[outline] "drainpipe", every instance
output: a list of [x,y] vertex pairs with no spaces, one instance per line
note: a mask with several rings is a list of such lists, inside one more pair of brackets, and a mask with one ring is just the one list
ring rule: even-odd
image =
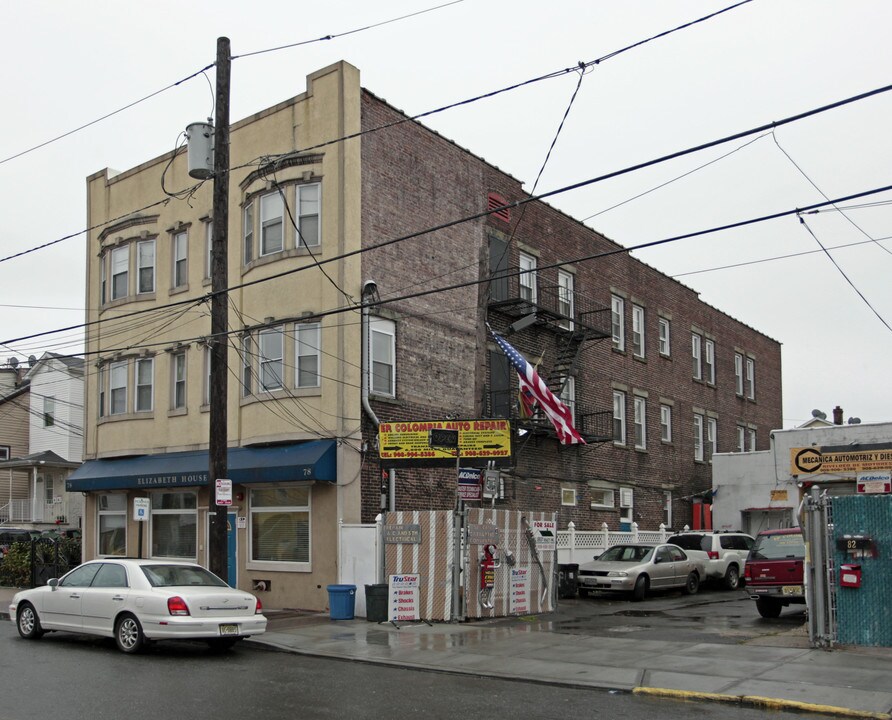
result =
[[[361,386],[362,404],[365,413],[377,428],[380,422],[369,402],[370,388],[370,330],[369,303],[377,299],[378,291],[376,281],[367,279],[363,284],[361,297],[362,301],[362,321],[361,325],[362,335],[362,366],[361,370],[362,378]],[[389,472],[386,504],[383,492],[381,506],[382,510],[388,507],[391,511],[395,509],[395,470],[391,469]]]

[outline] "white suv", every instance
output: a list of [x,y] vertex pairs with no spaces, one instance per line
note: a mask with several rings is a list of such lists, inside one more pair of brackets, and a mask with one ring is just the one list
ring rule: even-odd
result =
[[704,560],[707,578],[720,581],[728,590],[734,590],[740,587],[746,559],[755,539],[751,536],[740,532],[716,531],[703,530],[680,533],[669,537],[666,542],[681,546],[691,558]]

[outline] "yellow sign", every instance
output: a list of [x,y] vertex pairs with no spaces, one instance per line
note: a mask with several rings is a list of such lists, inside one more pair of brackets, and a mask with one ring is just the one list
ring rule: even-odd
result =
[[380,423],[379,428],[379,454],[382,461],[397,461],[456,460],[455,449],[432,447],[429,443],[429,431],[434,430],[458,430],[458,447],[459,457],[486,461],[511,457],[511,430],[509,421],[501,419],[486,420],[424,421]]
[[771,490],[770,494],[770,498],[772,502],[777,501],[788,501],[788,490]]
[[882,449],[842,451],[823,451],[821,447],[791,448],[791,475],[822,473],[849,473],[892,468],[892,447]]

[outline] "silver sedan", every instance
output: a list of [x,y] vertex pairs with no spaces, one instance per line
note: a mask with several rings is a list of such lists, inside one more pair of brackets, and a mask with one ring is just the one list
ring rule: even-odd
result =
[[690,559],[681,548],[672,544],[624,544],[611,547],[592,562],[580,565],[578,579],[580,596],[585,597],[592,591],[610,591],[631,593],[634,600],[643,600],[649,591],[682,587],[687,594],[694,594],[698,591],[700,582],[706,575],[703,561]]
[[136,653],[154,639],[202,639],[215,649],[227,649],[243,638],[263,633],[267,624],[260,601],[249,593],[229,587],[225,582],[199,565],[187,562],[106,558],[82,564],[59,579],[50,580],[48,585],[16,593],[9,606],[10,617],[23,638],[36,640],[51,630],[113,637],[122,653]]

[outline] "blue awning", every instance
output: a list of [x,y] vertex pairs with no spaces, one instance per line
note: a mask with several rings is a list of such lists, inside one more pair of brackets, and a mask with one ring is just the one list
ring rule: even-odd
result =
[[[196,486],[208,484],[209,460],[208,451],[190,451],[123,458],[105,459],[87,461],[66,479],[66,490],[84,492],[115,489]],[[227,477],[238,484],[253,483],[305,481],[337,482],[336,440],[318,440],[286,445],[252,448],[229,448]]]

